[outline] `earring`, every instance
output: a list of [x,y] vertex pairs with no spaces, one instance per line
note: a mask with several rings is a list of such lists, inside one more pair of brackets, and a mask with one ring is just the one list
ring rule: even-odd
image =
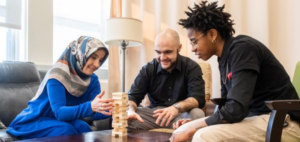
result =
[[215,40],[212,40],[212,43],[215,43]]

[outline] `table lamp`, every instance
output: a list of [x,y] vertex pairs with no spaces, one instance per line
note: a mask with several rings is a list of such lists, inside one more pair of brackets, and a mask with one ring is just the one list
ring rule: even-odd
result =
[[120,18],[111,18],[107,20],[106,32],[106,39],[105,44],[109,45],[110,46],[121,46],[123,59],[122,60],[122,68],[121,91],[125,93],[125,59],[126,47],[132,47],[141,46],[142,44],[143,39],[142,28],[142,21],[138,20],[139,19],[127,18],[122,17]]

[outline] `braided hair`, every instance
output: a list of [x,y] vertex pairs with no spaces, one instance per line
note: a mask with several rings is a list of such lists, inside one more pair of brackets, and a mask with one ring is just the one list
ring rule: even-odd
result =
[[233,20],[230,19],[231,15],[229,13],[223,12],[225,5],[221,7],[217,7],[217,2],[213,2],[209,4],[205,4],[207,3],[207,1],[203,1],[199,3],[199,5],[195,4],[193,9],[189,7],[188,6],[189,11],[185,11],[188,17],[187,19],[182,19],[177,23],[185,28],[192,28],[198,31],[202,32],[206,35],[207,31],[211,29],[216,29],[220,34],[223,39],[226,39],[232,36],[235,32],[235,31],[232,26],[234,25]]

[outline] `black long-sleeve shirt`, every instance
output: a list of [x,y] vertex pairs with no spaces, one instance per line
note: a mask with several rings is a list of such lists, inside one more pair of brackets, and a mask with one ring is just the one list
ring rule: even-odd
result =
[[198,102],[200,108],[204,107],[205,103],[204,82],[202,78],[202,72],[200,66],[194,61],[189,58],[182,56],[178,54],[175,67],[170,73],[162,69],[161,65],[154,59],[142,68],[137,76],[134,81],[129,92],[129,100],[134,101],[138,106],[144,98],[146,94],[147,94],[151,104],[150,107],[161,106],[169,106],[175,103],[183,100],[189,97],[195,98]]
[[[271,110],[265,105],[265,101],[270,100],[299,99],[295,89],[292,84],[288,75],[284,68],[267,47],[258,41],[248,36],[241,35],[234,38],[233,37],[225,41],[221,57],[218,58],[220,74],[221,74],[221,98],[227,98],[227,102],[221,109],[205,120],[208,125],[221,124],[223,119],[230,123],[242,121],[245,117],[269,113]],[[291,119],[300,122],[300,111],[289,111]]]

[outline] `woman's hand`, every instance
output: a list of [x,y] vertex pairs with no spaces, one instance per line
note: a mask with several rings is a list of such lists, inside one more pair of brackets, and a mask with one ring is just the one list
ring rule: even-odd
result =
[[98,95],[97,95],[91,103],[91,107],[93,112],[97,112],[101,113],[105,115],[111,115],[113,110],[113,101],[115,100],[111,99],[101,99],[102,97],[105,93],[105,91],[103,91]]

